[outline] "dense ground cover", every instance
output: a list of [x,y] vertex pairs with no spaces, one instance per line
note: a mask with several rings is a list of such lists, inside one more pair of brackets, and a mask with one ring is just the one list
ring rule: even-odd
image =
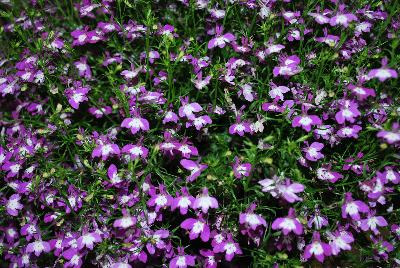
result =
[[194,0],[164,1],[95,0],[69,1],[56,0],[6,1],[1,1],[0,66],[0,248],[1,263],[13,267],[89,267],[161,267],[298,267],[302,266],[393,267],[400,265],[399,160],[400,137],[399,64],[400,3],[396,1],[276,1],[222,1]]

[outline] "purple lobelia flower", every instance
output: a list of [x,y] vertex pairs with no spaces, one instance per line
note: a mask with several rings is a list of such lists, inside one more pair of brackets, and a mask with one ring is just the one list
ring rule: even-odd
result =
[[358,100],[362,101],[366,99],[371,96],[371,97],[375,97],[375,90],[373,89],[368,88],[364,87],[361,85],[356,85],[350,84],[346,87],[355,95],[356,95]]
[[244,136],[244,133],[251,133],[251,124],[247,121],[241,121],[241,120],[240,116],[237,116],[236,121],[236,123],[230,126],[229,129],[229,133],[232,135],[237,134],[240,136]]
[[390,166],[385,166],[385,171],[382,172],[378,171],[376,172],[378,178],[382,180],[383,183],[387,183],[389,182],[395,184],[399,184],[400,182],[400,173],[399,171],[394,169],[394,167]]
[[201,111],[204,109],[197,103],[189,103],[188,100],[189,100],[188,97],[184,97],[186,98],[181,98],[181,101],[182,105],[179,109],[179,116],[182,117],[186,117],[190,120],[194,120],[195,119],[195,115],[192,113],[196,113]]
[[12,216],[18,216],[18,212],[23,208],[23,205],[19,202],[21,198],[22,197],[18,194],[13,194],[8,200],[5,205],[6,207],[7,213]]
[[306,246],[304,252],[304,257],[306,260],[310,259],[313,255],[319,262],[323,263],[325,258],[325,256],[330,256],[332,252],[330,245],[321,241],[319,232],[314,232],[313,234],[312,243]]
[[337,230],[333,232],[327,232],[328,237],[329,241],[329,245],[331,246],[332,253],[333,255],[337,255],[342,251],[347,250],[351,250],[351,243],[354,242],[354,238],[350,231],[343,230]]
[[79,61],[74,62],[75,67],[78,69],[79,75],[81,77],[83,77],[87,79],[91,79],[92,77],[92,73],[90,67],[87,62],[87,57],[81,57]]
[[118,175],[118,171],[117,167],[113,164],[111,164],[108,169],[107,172],[108,178],[110,179],[111,183],[111,185],[115,185],[121,183],[122,181],[121,177]]
[[278,99],[283,101],[284,100],[284,96],[283,94],[288,92],[291,90],[288,87],[284,86],[276,86],[275,84],[271,83],[270,82],[271,90],[269,92],[269,96],[273,99],[279,98]]
[[149,124],[149,122],[144,118],[140,117],[140,116],[137,110],[135,110],[134,115],[134,117],[124,119],[121,125],[121,127],[130,129],[132,134],[136,134],[137,133],[141,130],[146,132],[147,131],[150,129]]
[[201,164],[197,163],[191,160],[186,159],[182,159],[180,162],[180,163],[185,169],[190,171],[191,173],[186,179],[187,182],[193,182],[199,175],[200,177],[201,172],[207,168],[208,166],[209,165]]
[[400,142],[400,129],[399,124],[395,123],[394,123],[392,127],[392,130],[388,131],[386,130],[382,130],[377,133],[377,137],[382,138],[388,143],[391,144],[396,144]]
[[101,157],[103,161],[106,161],[110,155],[118,155],[120,154],[120,150],[117,144],[105,143],[101,142],[103,141],[98,140],[99,145],[94,149],[91,156],[93,157],[91,158],[100,157]]
[[82,86],[82,83],[79,81],[74,83],[74,87],[69,88],[65,90],[65,93],[68,99],[69,104],[75,109],[78,109],[80,104],[81,103],[88,100],[88,99],[86,95],[90,90],[90,86]]
[[341,137],[342,138],[358,138],[358,135],[359,133],[362,129],[363,128],[357,125],[353,125],[351,126],[347,126],[340,128],[337,132],[337,136]]
[[321,214],[319,209],[316,209],[314,214],[312,215],[311,216],[307,224],[309,228],[312,228],[313,224],[314,225],[316,230],[320,230],[323,226],[328,226],[328,218],[325,216]]
[[314,125],[318,126],[322,124],[322,121],[318,116],[314,115],[310,115],[305,114],[301,115],[295,116],[292,122],[292,126],[295,127],[302,127],[305,131],[309,132],[311,131],[311,127]]
[[205,258],[204,268],[217,268],[218,263],[215,256],[214,252],[210,250],[206,250],[202,249],[199,251],[201,255]]
[[186,122],[186,127],[195,126],[196,129],[199,130],[203,127],[208,124],[211,124],[212,122],[211,118],[207,115],[202,115],[204,116],[200,116],[193,119],[192,121]]
[[126,144],[121,150],[122,153],[128,155],[130,160],[141,158],[145,159],[148,155],[148,149],[140,144]]
[[379,235],[380,233],[377,227],[384,227],[388,225],[387,221],[386,220],[383,216],[375,216],[375,211],[372,211],[372,210],[368,212],[366,219],[361,219],[360,222],[360,228],[364,231],[366,231],[371,230],[375,235]]
[[209,196],[207,187],[203,188],[203,189],[201,194],[197,196],[193,204],[192,208],[195,209],[201,209],[202,212],[206,214],[208,213],[209,208],[214,208],[214,209],[218,208],[218,202],[216,199],[216,198]]
[[209,41],[208,44],[208,49],[212,49],[216,47],[222,48],[225,47],[226,43],[229,43],[235,40],[235,36],[231,33],[229,33],[223,34],[223,27],[221,26],[216,26],[215,31],[216,36]]
[[122,218],[118,218],[118,219],[114,221],[113,226],[117,228],[126,229],[127,229],[135,225],[137,221],[136,217],[132,216],[128,215],[130,214],[125,214]]
[[192,145],[192,143],[186,140],[188,139],[186,137],[185,139],[178,143],[179,142],[175,142],[174,144],[177,151],[181,153],[182,157],[186,158],[190,158],[192,156],[198,156],[198,151],[196,147]]
[[253,213],[256,207],[256,206],[253,202],[249,207],[244,213],[240,213],[239,218],[239,222],[240,224],[250,228],[250,229],[255,230],[259,227],[262,226],[267,227],[267,224],[265,220],[261,215]]
[[149,192],[149,193],[151,196],[152,197],[148,200],[147,205],[151,207],[155,207],[155,211],[157,212],[161,209],[171,206],[173,199],[166,191],[164,185],[160,184],[158,188],[159,189],[159,193],[157,194],[156,195],[155,190]]
[[254,101],[256,94],[253,90],[251,85],[249,84],[245,84],[240,86],[240,90],[238,91],[238,95],[239,97],[243,95],[243,96],[247,101],[252,102]]
[[325,156],[320,152],[324,146],[322,143],[317,142],[313,142],[310,146],[303,148],[302,151],[306,153],[305,157],[310,161],[318,161],[318,160],[323,158]]
[[369,211],[369,207],[363,202],[358,200],[354,200],[351,193],[347,192],[345,196],[345,200],[343,205],[342,206],[342,218],[346,219],[348,215],[354,220],[360,220],[360,212],[363,213],[368,213]]
[[137,77],[139,74],[143,69],[140,65],[138,68],[133,67],[135,66],[133,65],[131,65],[131,69],[129,70],[125,70],[121,72],[121,74],[125,79],[126,80],[131,80]]
[[174,199],[171,206],[171,210],[174,210],[179,207],[180,213],[180,214],[185,215],[187,214],[189,208],[194,204],[195,198],[189,194],[188,190],[186,187],[182,187],[181,189],[182,195],[178,195]]
[[94,245],[95,243],[99,243],[103,240],[102,239],[99,233],[95,232],[89,232],[85,233],[77,239],[77,245],[79,250],[83,249],[85,247],[91,250],[93,250]]
[[358,19],[354,14],[348,13],[342,13],[340,12],[334,16],[331,18],[330,18],[329,22],[331,26],[341,25],[347,28],[350,22],[351,23],[353,21],[357,21]]
[[195,261],[196,257],[191,255],[186,255],[183,248],[179,247],[178,250],[178,254],[176,257],[172,258],[169,264],[169,267],[172,268],[185,268],[189,266],[195,266]]
[[179,119],[177,115],[172,111],[167,111],[162,122],[164,124],[169,123],[167,122],[172,122],[177,123]]
[[250,174],[252,165],[249,163],[241,163],[240,159],[237,157],[235,157],[233,167],[234,176],[239,179],[243,178],[243,176],[248,177]]
[[339,174],[341,173],[335,172],[330,170],[330,167],[321,167],[317,169],[317,178],[324,181],[328,181],[332,183],[334,183],[339,180],[343,178],[343,175]]
[[373,69],[370,71],[369,71],[367,76],[370,78],[378,78],[380,82],[384,82],[386,79],[391,78],[397,78],[398,76],[396,70],[388,68],[387,65],[387,59],[386,57],[382,59],[382,65],[381,67],[377,69]]
[[349,100],[341,100],[341,107],[340,111],[336,113],[335,117],[336,121],[340,124],[342,124],[346,121],[353,123],[355,122],[355,118],[361,115],[361,114],[358,109],[358,105],[356,102]]
[[291,55],[293,56],[285,57],[281,57],[280,60],[280,65],[274,67],[273,72],[274,77],[281,75],[284,76],[292,76],[298,73],[302,70],[298,65],[300,64],[300,60],[298,56],[296,55]]
[[212,76],[207,76],[203,79],[202,73],[201,71],[196,75],[196,79],[193,80],[193,82],[195,86],[198,90],[200,90],[207,86],[210,83]]
[[74,249],[72,250],[68,250],[63,252],[62,256],[69,261],[64,264],[64,267],[68,268],[69,267],[74,268],[81,267],[83,264],[82,255],[78,250]]
[[162,239],[164,239],[168,238],[170,234],[168,230],[162,229],[158,229],[160,230],[156,230],[153,234],[147,234],[150,238],[146,244],[146,248],[151,255],[155,254],[156,250],[156,248],[162,250],[160,249],[165,249],[167,246],[166,242]]
[[288,235],[290,232],[294,232],[295,234],[299,235],[303,234],[303,227],[299,220],[296,217],[294,208],[290,208],[287,217],[279,218],[275,219],[271,226],[273,230],[276,230],[281,229],[284,235]]
[[400,225],[394,224],[391,226],[391,230],[397,237],[397,239],[400,239]]
[[209,240],[210,236],[210,229],[207,223],[203,218],[201,213],[197,219],[193,218],[189,218],[184,220],[180,225],[180,227],[186,230],[190,230],[189,235],[190,240],[197,239],[200,235],[200,237],[203,242],[207,242]]
[[38,240],[28,244],[26,248],[26,252],[29,253],[33,253],[37,256],[39,256],[42,252],[47,253],[51,251],[50,245],[48,242],[40,240]]
[[285,178],[274,175],[271,180],[269,178],[259,181],[259,184],[263,186],[262,192],[269,192],[272,196],[276,198],[281,197],[291,204],[297,201],[302,201],[302,198],[298,197],[296,194],[304,191],[304,185],[297,183],[291,183],[290,179]]
[[242,254],[242,251],[238,243],[236,243],[233,239],[231,234],[229,234],[226,240],[219,244],[214,247],[213,250],[216,253],[225,253],[225,260],[227,261],[231,261],[235,255],[239,255]]
[[98,119],[98,118],[102,118],[104,115],[108,115],[111,114],[112,110],[113,109],[109,106],[107,106],[99,108],[91,107],[87,110]]

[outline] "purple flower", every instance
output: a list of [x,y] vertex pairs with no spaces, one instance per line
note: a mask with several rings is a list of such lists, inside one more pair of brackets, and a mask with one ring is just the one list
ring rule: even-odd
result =
[[357,200],[352,199],[352,194],[348,192],[345,197],[345,201],[343,205],[342,206],[342,218],[346,219],[348,214],[353,220],[360,220],[360,212],[365,213],[369,212],[369,208],[364,202]]
[[163,120],[162,123],[165,124],[169,122],[172,122],[177,123],[179,119],[177,115],[172,111],[168,111],[165,115]]
[[71,249],[73,250],[68,250],[63,252],[62,256],[69,261],[64,264],[64,267],[69,267],[73,268],[77,267],[81,267],[83,263],[82,259],[82,255],[75,249]]
[[202,193],[203,194],[198,195],[195,200],[192,207],[194,208],[192,209],[201,209],[203,213],[207,214],[210,207],[215,209],[218,208],[218,204],[217,200],[213,197],[209,196],[207,188],[203,188]]
[[287,217],[279,218],[275,219],[271,226],[273,230],[276,230],[281,229],[284,235],[288,235],[290,232],[294,232],[295,234],[300,235],[303,233],[303,227],[299,220],[296,217],[294,208],[290,208]]
[[303,148],[302,151],[306,153],[305,157],[310,161],[316,161],[324,157],[325,156],[321,153],[320,152],[324,146],[322,143],[317,142],[313,142],[310,146]]
[[377,177],[381,179],[384,183],[386,183],[390,182],[394,184],[399,184],[400,182],[400,175],[399,171],[390,166],[385,166],[385,171],[383,172],[377,171]]
[[146,131],[150,130],[149,129],[149,123],[146,119],[139,117],[135,117],[131,118],[125,118],[122,123],[121,126],[121,127],[128,128],[130,129],[132,134],[135,134],[141,130]]
[[195,115],[193,113],[199,112],[203,110],[203,108],[197,103],[188,103],[188,99],[187,97],[185,98],[181,98],[181,101],[182,105],[179,109],[179,116],[182,117],[186,117],[190,120],[194,120],[195,119]]
[[369,96],[374,97],[376,95],[374,90],[369,88],[362,87],[361,85],[356,85],[350,84],[346,87],[355,95],[356,95],[359,100],[362,101],[368,98]]
[[127,215],[122,216],[124,217],[118,219],[114,221],[113,226],[117,228],[126,229],[131,227],[135,225],[137,221],[136,217],[131,216]]
[[162,185],[159,185],[159,192],[157,195],[155,192],[151,191],[149,192],[151,196],[147,203],[148,206],[153,207],[155,206],[155,210],[157,213],[160,209],[169,207],[170,206],[171,206],[173,199],[166,191],[164,185],[160,184]]
[[232,235],[229,235],[227,239],[228,240],[226,240],[219,244],[214,247],[213,250],[216,253],[220,253],[224,252],[225,254],[225,260],[227,261],[231,261],[235,255],[239,255],[242,254],[242,251],[238,243],[235,243],[232,237]]
[[195,266],[195,258],[197,257],[190,255],[186,255],[183,250],[183,248],[178,248],[179,254],[179,255],[170,260],[169,267],[172,268],[185,268],[189,266]]
[[80,250],[85,247],[93,251],[94,243],[100,243],[102,240],[101,236],[96,232],[92,232],[90,233],[86,233],[78,238],[77,241],[77,245]]
[[357,21],[358,19],[354,14],[348,13],[339,13],[331,18],[330,18],[329,22],[331,26],[342,25],[346,28],[348,27],[349,23],[351,23],[353,21]]
[[98,118],[102,118],[104,115],[108,115],[111,114],[112,110],[113,109],[109,106],[105,106],[100,108],[90,107],[88,111],[98,119]]
[[244,136],[244,133],[251,133],[251,124],[247,121],[241,121],[240,116],[237,116],[236,121],[236,123],[230,126],[229,129],[229,133],[232,135],[237,134],[240,136]]
[[328,221],[327,217],[323,216],[320,212],[319,209],[316,209],[315,212],[315,214],[311,216],[308,222],[308,227],[311,228],[314,224],[316,230],[320,230],[323,226],[328,226]]
[[256,230],[259,226],[264,226],[266,229],[267,224],[265,220],[261,215],[253,213],[256,207],[255,204],[251,204],[249,208],[244,213],[240,213],[239,218],[239,223],[246,226],[250,227],[252,230]]
[[252,165],[249,163],[241,163],[240,159],[237,157],[234,158],[235,162],[233,166],[233,168],[234,176],[239,179],[241,179],[243,176],[248,177],[250,174],[251,169]]
[[220,48],[221,48],[225,47],[226,43],[229,43],[235,40],[235,36],[231,33],[222,34],[223,29],[222,27],[216,26],[215,32],[216,30],[216,37],[215,37],[208,42],[208,49],[212,49],[218,46]]
[[23,205],[19,202],[21,198],[22,197],[18,194],[13,194],[8,200],[6,203],[6,209],[8,214],[12,216],[18,216],[18,211],[22,209],[23,207]]
[[197,163],[191,160],[186,159],[182,159],[180,162],[180,163],[183,167],[191,172],[191,173],[186,179],[187,182],[193,182],[199,175],[200,177],[201,172],[207,168],[208,166],[209,165],[201,164]]
[[274,67],[273,72],[274,77],[281,75],[284,76],[292,76],[300,72],[301,71],[301,67],[297,66],[300,64],[300,60],[298,56],[296,55],[291,55],[293,56],[286,57],[282,57],[280,60],[280,65]]
[[120,154],[120,150],[117,144],[104,144],[102,143],[96,147],[93,151],[91,157],[92,155],[92,158],[98,157],[102,157],[102,161],[106,161],[110,155],[115,154],[113,155],[118,155]]
[[201,248],[200,253],[204,258],[205,256],[205,260],[204,267],[207,268],[217,268],[217,264],[218,264],[216,259],[215,256],[214,252],[210,250],[206,250],[202,249]]
[[35,255],[38,256],[43,252],[47,253],[51,251],[50,245],[48,242],[40,240],[38,240],[28,244],[26,248],[26,252],[29,253],[33,253],[33,251]]
[[382,130],[377,133],[377,137],[382,138],[388,143],[391,144],[395,144],[400,142],[400,129],[398,124],[396,123],[391,127],[394,128],[390,131]]
[[351,250],[350,244],[355,241],[353,235],[349,232],[345,230],[338,230],[332,233],[328,232],[329,245],[331,246],[332,253],[333,255],[337,255],[341,252],[339,251],[347,250]]
[[193,120],[186,123],[186,127],[190,127],[190,126],[194,125],[197,130],[199,130],[203,127],[208,124],[211,124],[212,122],[211,118],[207,115],[205,115],[198,117],[193,119]]
[[197,89],[200,90],[207,86],[210,82],[212,77],[210,75],[205,77],[203,80],[202,73],[203,72],[199,72],[196,76],[196,79],[192,81]]
[[324,181],[328,181],[332,183],[334,183],[339,180],[343,178],[343,175],[339,174],[341,173],[331,171],[330,169],[323,167],[317,169],[317,178]]
[[195,198],[189,194],[189,193],[186,187],[184,187],[181,189],[182,195],[175,197],[173,201],[171,206],[171,210],[175,210],[178,206],[180,210],[180,212],[182,215],[186,215],[189,208],[194,204]]
[[366,231],[371,230],[375,235],[379,235],[380,233],[377,227],[384,227],[388,225],[388,224],[384,217],[380,216],[375,216],[375,211],[369,211],[366,219],[361,219],[360,222],[360,228],[364,231]]
[[81,86],[81,83],[76,83],[75,87],[70,88],[65,90],[65,94],[67,95],[69,104],[75,109],[78,109],[80,104],[81,103],[88,100],[87,96],[85,95],[89,92],[90,88],[91,87],[85,86]]
[[133,64],[131,67],[131,70],[125,70],[121,72],[121,74],[126,80],[130,80],[136,78],[142,70],[142,68],[140,65],[138,68],[134,68]]
[[279,86],[271,85],[271,90],[269,92],[269,96],[274,99],[277,98],[280,100],[284,100],[284,98],[283,94],[289,92],[290,90],[288,87],[284,86]]
[[380,82],[384,82],[386,79],[391,78],[397,78],[398,76],[396,70],[388,68],[387,65],[387,58],[383,58],[382,61],[382,65],[381,67],[377,69],[373,69],[370,71],[369,71],[367,76],[370,78],[378,78]]
[[77,68],[79,72],[79,76],[83,77],[87,79],[91,79],[92,77],[92,75],[90,67],[87,63],[87,57],[81,57],[79,61],[75,62],[74,63],[75,67]]
[[304,257],[306,260],[310,259],[313,255],[319,262],[323,263],[324,261],[325,256],[330,256],[332,251],[330,245],[321,241],[319,232],[314,232],[313,234],[312,243],[306,246],[304,253]]
[[210,229],[208,225],[201,215],[197,219],[191,218],[186,219],[181,223],[180,227],[186,230],[190,230],[189,235],[190,240],[196,239],[200,236],[202,241],[206,243],[209,239],[210,235]]
[[299,127],[301,126],[305,131],[310,132],[311,130],[311,126],[316,125],[321,125],[322,123],[321,119],[318,116],[314,115],[309,115],[303,114],[305,115],[300,115],[295,117],[292,122],[292,126],[295,127]]
[[355,118],[361,115],[361,114],[357,108],[358,108],[358,104],[356,102],[348,100],[344,100],[340,111],[336,113],[335,117],[336,121],[340,124],[342,124],[346,121],[353,123],[355,122]]
[[148,149],[145,147],[139,144],[134,144],[136,145],[130,144],[126,144],[121,150],[122,153],[127,154],[128,154],[131,160],[133,160],[139,158],[146,158],[148,155]]
[[350,126],[342,127],[342,128],[338,130],[337,135],[342,138],[350,138],[350,137],[354,138],[358,138],[358,134],[362,129],[363,128],[357,125],[352,125],[354,126]]

